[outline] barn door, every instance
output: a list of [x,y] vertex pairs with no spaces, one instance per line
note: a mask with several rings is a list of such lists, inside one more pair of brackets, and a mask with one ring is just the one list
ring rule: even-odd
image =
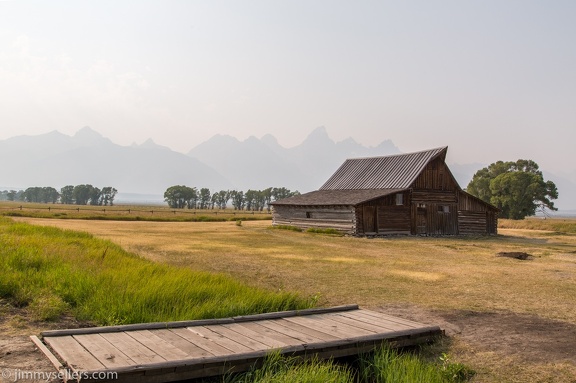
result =
[[417,209],[416,224],[416,234],[427,234],[427,209],[424,207],[418,207]]
[[364,206],[363,209],[363,215],[364,233],[376,233],[377,231],[377,227],[376,216],[377,218],[376,209],[378,209],[374,206]]

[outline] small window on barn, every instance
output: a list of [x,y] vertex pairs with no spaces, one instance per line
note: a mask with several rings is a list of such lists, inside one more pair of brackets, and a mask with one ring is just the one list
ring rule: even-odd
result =
[[311,218],[311,212],[306,212],[306,218]]
[[438,212],[445,213],[449,213],[450,211],[449,206],[447,205],[439,205],[438,208]]
[[403,205],[403,194],[401,193],[397,193],[396,196],[396,205]]

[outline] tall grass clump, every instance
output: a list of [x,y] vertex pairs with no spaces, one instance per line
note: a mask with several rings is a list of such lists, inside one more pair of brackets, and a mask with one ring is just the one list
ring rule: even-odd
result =
[[409,353],[401,353],[387,346],[384,346],[371,354],[360,356],[358,369],[360,382],[383,383],[419,383],[423,382],[432,383],[462,383],[467,381],[474,375],[474,371],[459,363],[451,363],[445,354],[440,360],[441,364],[432,363],[418,357],[417,355]]
[[349,368],[337,365],[330,361],[321,361],[314,359],[303,362],[300,359],[292,357],[284,357],[277,353],[273,353],[264,360],[262,367],[250,371],[224,380],[228,383],[292,383],[296,382],[303,383],[349,383],[354,381],[352,372]]
[[270,291],[248,286],[228,276],[196,271],[186,268],[154,263],[130,253],[109,241],[98,239],[87,233],[31,225],[0,218],[0,297],[9,300],[13,305],[29,308],[34,319],[45,320],[56,319],[64,313],[70,313],[81,320],[88,320],[103,325],[212,318],[305,308],[310,307],[312,303],[292,293]]

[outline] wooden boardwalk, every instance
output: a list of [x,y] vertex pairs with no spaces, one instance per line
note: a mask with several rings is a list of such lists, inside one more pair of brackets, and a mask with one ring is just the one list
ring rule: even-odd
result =
[[104,372],[117,372],[116,382],[164,382],[216,375],[247,370],[256,363],[260,363],[267,354],[274,350],[284,354],[304,357],[335,358],[367,352],[387,341],[394,347],[408,346],[431,341],[444,332],[437,326],[430,326],[349,305],[325,309],[314,309],[280,312],[220,319],[141,324],[80,329],[47,331],[42,333],[42,341],[35,336],[31,337],[56,367],[71,376],[82,376],[82,381],[89,381],[91,377],[101,378]]

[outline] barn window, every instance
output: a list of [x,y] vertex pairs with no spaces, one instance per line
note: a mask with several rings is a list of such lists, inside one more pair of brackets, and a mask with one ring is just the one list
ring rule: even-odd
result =
[[306,212],[306,218],[311,218],[311,212]]
[[449,206],[447,205],[439,205],[438,208],[438,212],[445,213],[449,213],[450,211]]
[[396,205],[403,205],[403,194],[401,193],[397,193],[396,196]]

